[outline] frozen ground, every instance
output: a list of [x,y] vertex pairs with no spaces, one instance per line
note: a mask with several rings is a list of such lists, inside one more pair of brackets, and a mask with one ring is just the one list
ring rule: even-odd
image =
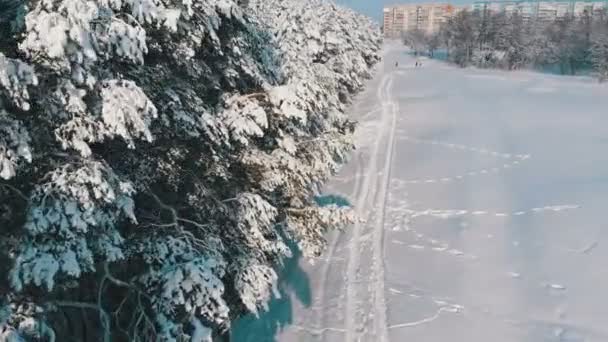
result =
[[272,303],[271,310],[256,321],[244,319],[234,330],[235,341],[358,341],[483,342],[608,341],[608,236],[606,230],[608,199],[608,89],[589,80],[521,72],[514,73],[454,68],[438,62],[424,61],[423,68],[413,69],[414,60],[397,48],[386,48],[385,63],[353,109],[361,122],[358,134],[359,149],[338,177],[330,184],[328,192],[346,194],[366,222],[354,226],[344,233],[331,235],[328,253],[312,265],[304,261],[290,266],[282,287],[285,297]]

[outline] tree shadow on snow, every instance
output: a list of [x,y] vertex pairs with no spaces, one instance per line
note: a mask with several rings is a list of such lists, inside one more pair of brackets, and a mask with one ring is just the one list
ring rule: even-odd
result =
[[243,317],[232,324],[230,342],[275,342],[277,334],[281,331],[288,325],[293,323],[293,300],[296,299],[302,303],[305,307],[310,307],[312,302],[312,297],[309,277],[301,267],[300,262],[302,256],[297,247],[294,243],[289,243],[294,257],[286,260],[282,273],[279,278],[279,291],[282,298],[275,298],[270,302],[268,311],[260,312],[258,317],[251,314]]

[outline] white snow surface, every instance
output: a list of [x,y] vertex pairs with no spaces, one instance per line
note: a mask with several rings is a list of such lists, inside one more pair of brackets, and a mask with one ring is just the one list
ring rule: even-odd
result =
[[608,189],[608,87],[588,78],[555,76],[531,72],[510,72],[456,68],[440,62],[422,59],[423,67],[414,69],[414,58],[398,45],[386,44],[383,64],[349,113],[359,121],[356,152],[337,177],[327,186],[326,192],[347,195],[361,219],[347,230],[330,235],[328,251],[313,263],[302,260],[278,284],[288,295],[270,305],[270,311],[256,320],[245,320],[234,328],[234,341],[371,341],[479,342],[608,341],[606,290],[608,283],[604,264],[608,257],[608,236],[602,233]]

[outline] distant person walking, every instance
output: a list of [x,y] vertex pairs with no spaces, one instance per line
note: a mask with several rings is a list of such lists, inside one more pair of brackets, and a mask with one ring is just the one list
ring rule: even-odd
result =
[[395,65],[396,68],[398,68],[398,62],[396,62]]

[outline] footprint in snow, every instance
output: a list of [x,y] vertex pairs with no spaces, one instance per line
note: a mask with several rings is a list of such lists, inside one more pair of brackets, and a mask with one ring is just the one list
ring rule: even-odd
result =
[[516,272],[509,272],[506,274],[512,278],[521,278],[521,274]]
[[557,291],[564,291],[567,289],[566,286],[560,284],[554,283],[548,283],[544,284],[544,287],[550,290]]

